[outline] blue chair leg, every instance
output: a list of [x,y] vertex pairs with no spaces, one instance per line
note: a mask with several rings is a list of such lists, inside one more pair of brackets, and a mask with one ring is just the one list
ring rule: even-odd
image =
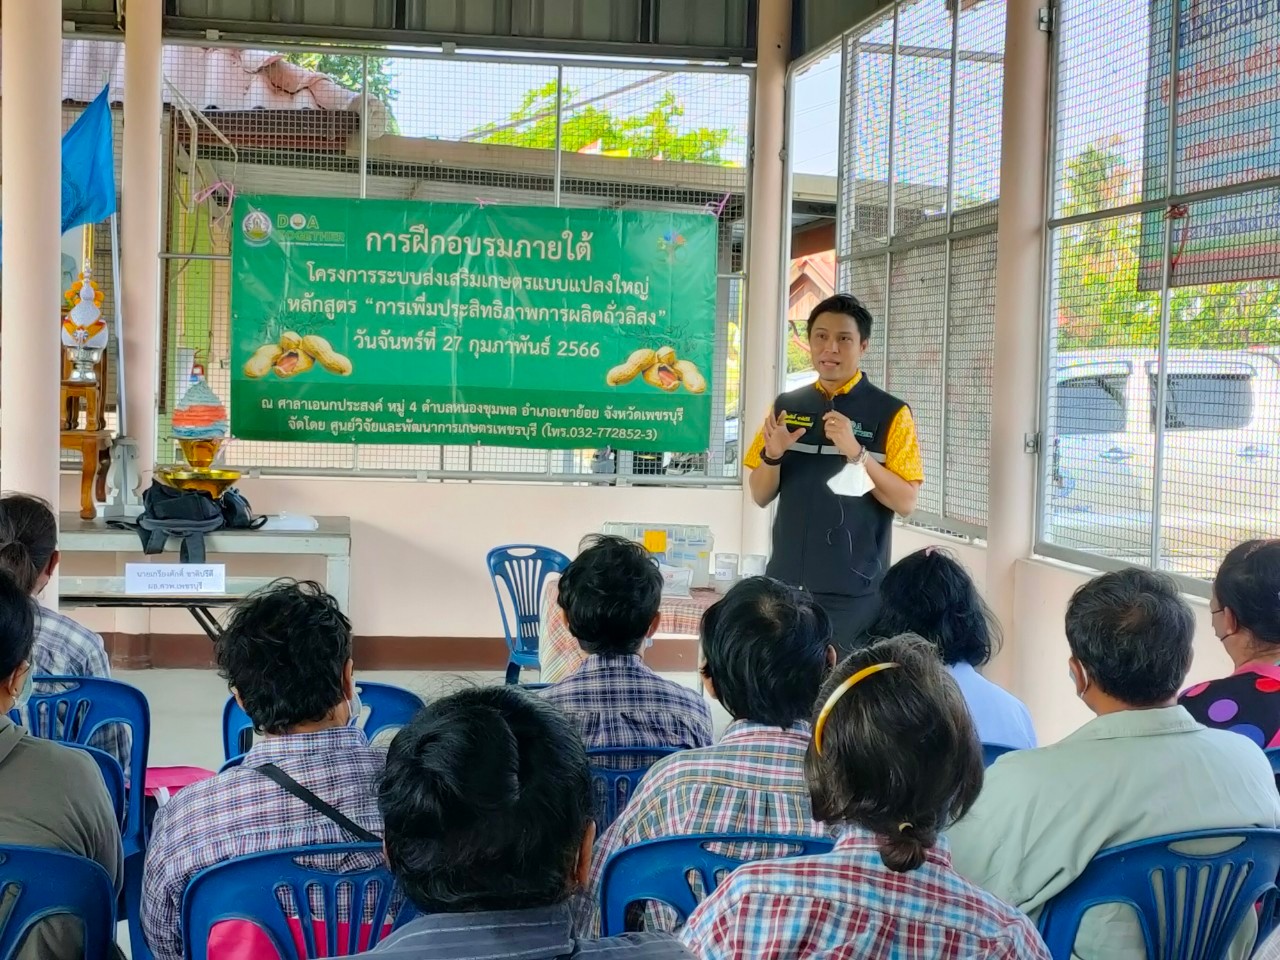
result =
[[138,853],[125,860],[123,897],[125,904],[125,914],[127,918],[130,942],[130,953],[132,960],[152,960],[152,954],[146,943],[141,922],[142,896],[142,884],[145,853]]
[[505,683],[509,685],[514,685],[519,683],[521,669],[521,665],[511,660],[507,666]]

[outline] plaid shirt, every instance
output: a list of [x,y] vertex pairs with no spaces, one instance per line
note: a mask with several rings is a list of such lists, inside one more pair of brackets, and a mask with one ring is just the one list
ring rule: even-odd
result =
[[[66,616],[38,605],[36,611],[33,665],[36,675],[45,675],[110,678],[110,662],[101,636]],[[121,723],[104,726],[90,738],[89,744],[107,752],[119,761],[127,779],[129,772],[130,746],[130,729]],[[37,684],[35,693],[58,693],[61,685]]]
[[[827,837],[831,829],[812,819],[811,801],[802,764],[810,737],[809,724],[801,723],[787,730],[746,721],[734,721],[715,746],[683,752],[660,761],[648,773],[628,805],[597,843],[585,894],[579,904],[579,928],[584,935],[599,935],[599,895],[604,866],[609,857],[624,847],[659,838],[707,833],[746,833]],[[739,859],[757,860],[787,853],[774,844],[731,844],[718,851]],[[655,906],[648,911],[646,927],[674,931],[677,917],[669,908]]]
[[924,865],[907,873],[894,873],[881,863],[876,836],[859,828],[846,825],[831,854],[747,864],[734,872],[695,910],[680,938],[702,960],[756,960],[767,957],[836,960],[893,958],[899,960],[1047,960],[1050,956],[1032,922],[1021,912],[973,886],[953,871],[945,839],[927,852]]
[[[569,677],[544,690],[541,695],[577,720],[586,749],[634,747],[653,747],[685,749],[705,746],[713,742],[713,727],[709,708],[700,693],[663,678],[646,666],[638,655],[608,656],[592,655]],[[611,765],[620,769],[640,765],[644,760],[626,762],[621,760]]]
[[[158,812],[146,858],[143,882],[142,922],[145,936],[157,960],[182,958],[181,901],[187,883],[198,871],[235,857],[298,846],[357,842],[346,831],[251,768],[270,762],[368,831],[381,834],[382,825],[376,802],[376,781],[384,765],[385,755],[371,747],[360,729],[343,726],[310,733],[264,738],[251,748],[241,766],[185,788]],[[383,858],[327,856],[316,860],[318,868],[334,871],[365,869]]]

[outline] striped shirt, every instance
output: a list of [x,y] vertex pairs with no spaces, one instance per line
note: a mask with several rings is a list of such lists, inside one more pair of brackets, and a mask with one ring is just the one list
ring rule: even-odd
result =
[[[610,856],[626,846],[653,839],[707,833],[746,833],[828,837],[830,829],[814,820],[803,766],[810,735],[809,724],[800,723],[788,730],[740,720],[730,724],[718,745],[684,752],[660,761],[649,771],[629,804],[597,843],[587,887],[579,909],[579,930],[593,934],[600,929],[599,896],[604,865]],[[774,845],[733,844],[719,852],[748,861],[787,853]],[[675,914],[663,906],[649,911],[647,926],[668,930],[676,928]]]
[[1048,951],[1031,921],[1019,911],[972,885],[953,871],[945,839],[928,851],[921,867],[903,874],[891,871],[881,863],[876,836],[858,827],[846,826],[830,854],[753,863],[737,869],[694,911],[680,938],[702,960],[758,960],[762,958],[865,960],[1049,960]]
[[[592,655],[569,677],[544,690],[542,696],[575,719],[587,749],[635,747],[650,747],[684,749],[705,746],[713,742],[713,727],[709,708],[701,693],[664,678],[645,665],[639,655],[607,656]],[[629,763],[620,760],[610,766],[627,769]]]
[[[35,619],[35,644],[33,650],[33,667],[37,675],[111,678],[110,661],[101,636],[72,619],[38,604]],[[118,760],[127,779],[129,772],[130,748],[130,729],[124,724],[108,724],[99,729],[88,741],[90,745],[103,750]],[[33,690],[38,693],[57,693],[61,685],[37,684]]]
[[[298,846],[358,842],[347,831],[251,768],[270,762],[365,829],[380,834],[383,826],[376,802],[376,783],[386,756],[370,746],[361,729],[343,726],[307,733],[268,737],[252,746],[241,766],[184,788],[157,813],[146,858],[143,881],[142,925],[156,960],[177,960],[183,956],[179,921],[183,893],[189,880],[198,872],[230,858]],[[382,857],[325,857],[315,862],[322,870],[360,870],[382,862]]]
[[691,955],[675,940],[664,934],[634,934],[601,940],[578,940],[573,935],[570,911],[566,904],[555,906],[498,912],[440,913],[415,918],[362,956],[379,960],[606,960],[689,960]]

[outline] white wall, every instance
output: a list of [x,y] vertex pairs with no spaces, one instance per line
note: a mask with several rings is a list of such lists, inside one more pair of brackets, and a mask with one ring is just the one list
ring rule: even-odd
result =
[[[352,524],[352,618],[357,633],[365,636],[500,637],[501,628],[484,558],[489,548],[509,542],[530,542],[554,547],[572,556],[581,538],[610,521],[708,524],[712,529],[717,550],[739,551],[741,492],[735,488],[706,489],[564,486],[550,484],[432,483],[386,480],[272,478],[244,481],[239,485],[259,515],[281,512],[350,516]],[[250,561],[231,567],[246,574],[312,576],[322,580],[323,565],[305,561]],[[182,612],[152,614],[151,633],[195,633],[195,624]],[[108,611],[88,610],[82,618],[97,630],[115,630],[116,618]],[[63,475],[63,510],[78,506],[76,479]],[[63,568],[68,572],[88,572],[88,562],[69,556]]]

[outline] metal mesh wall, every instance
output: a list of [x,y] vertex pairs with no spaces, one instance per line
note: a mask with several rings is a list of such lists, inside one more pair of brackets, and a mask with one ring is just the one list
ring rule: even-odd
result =
[[987,454],[989,442],[1004,21],[1004,4],[980,0],[953,13],[949,4],[899,3],[844,38],[843,167],[840,176],[838,247],[841,286],[863,299],[877,321],[865,369],[913,407],[927,475],[912,523],[949,532],[982,537],[987,519]]
[[241,469],[299,473],[388,474],[460,479],[592,480],[599,482],[734,482],[737,458],[726,455],[726,432],[735,432],[739,397],[740,337],[751,74],[740,69],[687,70],[601,67],[523,58],[417,57],[171,46],[165,54],[171,146],[164,340],[165,381],[160,427],[161,457],[172,454],[167,415],[189,380],[193,358],[223,398],[230,392],[227,210],[233,194],[254,193],[713,212],[720,222],[719,288],[712,427],[708,451],[699,455],[642,454],[613,450],[550,451],[492,446],[410,446],[232,442],[227,461]]
[[1062,0],[1055,56],[1056,80],[1049,352],[1045,374],[1044,474],[1040,532],[1044,551],[1152,565],[1191,578],[1210,578],[1227,549],[1241,540],[1273,535],[1280,510],[1280,280],[1280,251],[1275,244],[1280,163],[1270,143],[1280,117],[1275,50],[1280,44],[1280,13],[1263,4],[1224,17],[1225,6],[1181,0],[1118,0],[1103,7],[1083,0]]

